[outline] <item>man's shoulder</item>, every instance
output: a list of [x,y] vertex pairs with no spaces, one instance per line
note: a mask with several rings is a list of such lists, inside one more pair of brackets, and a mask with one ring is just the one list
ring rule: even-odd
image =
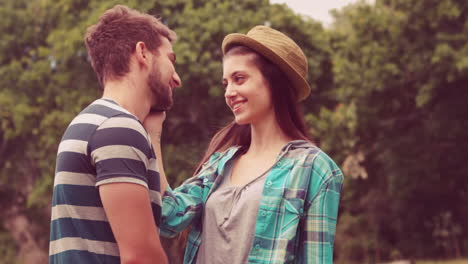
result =
[[70,125],[77,123],[89,123],[98,126],[104,122],[108,119],[113,118],[127,118],[133,120],[137,123],[139,123],[138,119],[124,108],[119,105],[115,102],[109,99],[105,99],[101,98],[96,100],[89,105],[80,112],[71,123]]
[[89,128],[93,130],[88,139],[88,152],[90,153],[98,149],[101,151],[123,151],[129,147],[142,152],[149,158],[153,157],[150,137],[140,121],[133,115],[113,101],[104,99],[99,99],[83,110],[77,118],[78,119],[87,123]]
[[114,101],[110,99],[102,98],[96,100],[90,104],[85,108],[84,108],[80,114],[85,114],[87,113],[92,114],[96,114],[108,117],[108,118],[112,117],[116,115],[125,115],[132,118],[136,118],[129,112],[124,108]]
[[[70,123],[65,132],[64,139],[71,136],[66,134],[78,134],[78,138],[73,139],[86,140],[82,137],[89,137],[96,130],[100,129],[101,126],[106,123],[111,123],[120,127],[125,126],[136,129],[141,130],[143,127],[136,117],[113,101],[108,99],[103,99],[101,98],[93,102],[81,111]],[[113,121],[109,121],[110,118]]]
[[[83,149],[96,144],[100,145],[115,144],[120,145],[119,142],[123,138],[130,144],[133,139],[136,142],[140,141],[139,147],[147,150],[149,143],[149,137],[143,126],[136,117],[120,106],[111,100],[105,99],[98,99],[82,110],[71,122],[65,131],[61,140],[62,150],[64,146],[79,145],[84,145]],[[83,150],[82,153],[89,152]]]

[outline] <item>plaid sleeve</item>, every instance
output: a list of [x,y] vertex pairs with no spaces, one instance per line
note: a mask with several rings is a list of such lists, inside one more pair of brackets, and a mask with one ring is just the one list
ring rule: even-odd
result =
[[160,228],[161,235],[168,237],[173,237],[188,227],[196,219],[201,218],[204,205],[204,196],[209,190],[207,189],[211,188],[212,182],[209,181],[207,176],[215,172],[219,153],[214,153],[201,169],[198,175],[188,179],[180,186],[173,190],[168,186],[163,197],[162,214],[162,222]]
[[315,160],[313,165],[311,179],[324,179],[317,193],[312,195],[313,197],[306,208],[300,225],[301,232],[297,257],[300,263],[313,263],[320,264],[333,263],[333,247],[338,213],[338,209],[343,180],[343,176],[340,170],[337,166],[327,155],[319,155]]
[[192,177],[186,181],[180,186],[174,190],[173,190],[168,186],[163,197],[162,214],[162,219],[160,227],[160,234],[166,237],[173,237],[175,236],[189,226],[195,218],[200,217],[203,209],[203,198],[202,200],[203,190],[202,179],[197,177]]

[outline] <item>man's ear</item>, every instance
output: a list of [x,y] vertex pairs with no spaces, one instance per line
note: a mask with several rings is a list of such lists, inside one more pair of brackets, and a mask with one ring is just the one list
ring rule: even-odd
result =
[[149,65],[149,51],[146,46],[144,42],[140,41],[138,42],[137,43],[135,49],[135,57],[138,64],[147,65]]

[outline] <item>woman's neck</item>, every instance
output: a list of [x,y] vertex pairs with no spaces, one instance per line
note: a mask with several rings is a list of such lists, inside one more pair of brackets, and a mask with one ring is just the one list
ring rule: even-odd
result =
[[263,154],[277,155],[285,144],[292,140],[292,139],[285,134],[274,117],[264,119],[260,122],[251,125],[251,143],[249,148],[246,154],[251,155],[265,155]]

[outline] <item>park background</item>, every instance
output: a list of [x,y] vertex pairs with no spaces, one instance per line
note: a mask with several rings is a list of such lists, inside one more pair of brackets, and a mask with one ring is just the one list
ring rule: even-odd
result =
[[[313,87],[311,96],[302,103],[308,126],[315,142],[342,167],[345,177],[335,243],[335,263],[377,263],[403,259],[424,263],[468,263],[468,140],[468,0],[377,0],[373,2],[356,2],[333,12],[333,22],[326,27],[312,18],[298,14],[283,4],[272,4],[267,0],[131,0],[125,2],[112,0],[0,0],[0,263],[47,263],[51,195],[57,147],[66,126],[77,113],[101,94],[97,80],[89,63],[83,39],[86,28],[95,22],[103,11],[119,3],[162,17],[163,21],[177,32],[179,39],[174,48],[177,55],[177,70],[184,84],[175,90],[175,105],[167,115],[163,136],[164,163],[170,184],[175,187],[192,175],[194,169],[214,132],[233,118],[223,100],[221,54],[220,44],[226,34],[234,32],[244,33],[254,25],[267,25],[286,33],[302,47],[308,59],[309,67],[308,79]],[[169,254],[178,254],[173,247]]]

